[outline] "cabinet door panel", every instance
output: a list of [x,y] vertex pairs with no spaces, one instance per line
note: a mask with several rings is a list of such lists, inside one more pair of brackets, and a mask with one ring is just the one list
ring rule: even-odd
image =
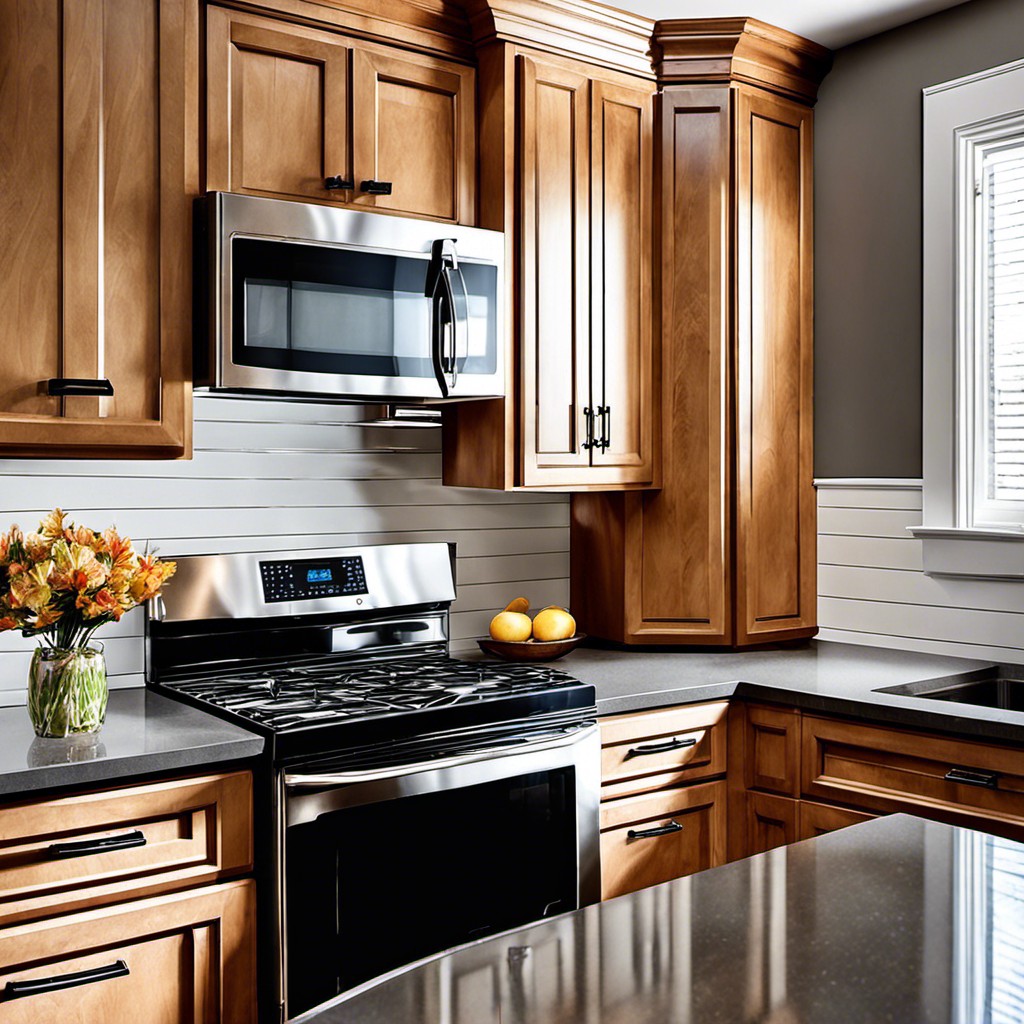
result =
[[62,201],[61,147],[62,65],[60,4],[43,0],[14,0],[0,4],[0,135],[4,151],[0,164],[0,222],[4,236],[0,249],[0,306],[3,310],[3,353],[0,377],[0,435],[5,416],[60,416],[60,400],[40,393],[39,382],[59,374],[61,339],[60,296],[62,262],[61,217]]
[[345,201],[351,193],[325,189],[325,177],[334,176],[351,179],[348,108],[349,48],[341,38],[211,6],[207,18],[208,148],[207,184],[209,189],[269,195],[285,198]]
[[745,88],[738,93],[737,182],[738,261],[737,430],[737,643],[758,642],[769,636],[784,637],[807,635],[815,630],[816,535],[812,456],[812,301],[811,218],[812,114],[806,107]]
[[[27,455],[181,455],[189,449],[191,433],[189,363],[191,316],[189,250],[190,202],[197,189],[197,4],[192,0],[89,0],[67,5],[55,1],[1,5],[0,63],[4,68],[3,137],[14,158],[0,162],[4,214],[3,259],[17,269],[0,283],[0,296],[7,310],[1,335],[5,384],[0,392],[0,450]],[[44,397],[49,377],[109,378],[113,397]],[[14,95],[6,96],[8,72]]]
[[149,1024],[179,1024],[183,1021],[228,1024],[249,1024],[256,1019],[255,992],[255,884],[252,880],[151,899],[35,924],[13,926],[0,933],[0,986],[51,978],[123,964],[120,975],[72,987],[5,1000],[3,1020],[12,1024],[42,1024],[54,1021],[145,1021]]
[[593,450],[591,483],[644,483],[653,479],[653,426],[651,360],[651,257],[652,93],[646,89],[631,89],[596,81],[592,84],[591,141],[592,192],[591,197],[592,393],[597,404],[598,435],[603,442]]
[[875,815],[840,807],[835,807],[801,800],[799,810],[799,836],[800,840],[814,838],[845,827],[873,819]]
[[796,842],[799,837],[799,800],[751,792],[747,796],[747,844],[745,855],[753,855]]
[[523,481],[526,485],[565,482],[565,468],[589,466],[589,451],[582,447],[586,438],[585,411],[590,405],[589,302],[589,140],[587,132],[590,82],[585,76],[520,56],[518,63],[522,173],[521,290]]
[[[427,57],[405,60],[374,50],[359,48],[353,54],[353,161],[356,186],[352,201],[358,206],[465,223],[474,223],[475,138],[474,111],[475,78],[473,69]],[[391,182],[391,195],[374,195],[360,189],[365,180]]]

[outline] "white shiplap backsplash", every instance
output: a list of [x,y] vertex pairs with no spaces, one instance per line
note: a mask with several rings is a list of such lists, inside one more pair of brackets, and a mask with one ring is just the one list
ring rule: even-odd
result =
[[[527,595],[535,607],[568,603],[568,497],[559,495],[517,494],[445,487],[441,483],[440,431],[435,428],[383,428],[357,424],[357,407],[196,396],[194,458],[188,461],[0,460],[0,530],[15,523],[32,530],[46,511],[59,504],[78,522],[100,529],[114,522],[140,549],[148,544],[163,556],[220,552],[259,551],[291,552],[321,547],[423,540],[457,543],[458,598],[452,613],[452,651],[475,649],[475,637],[485,635],[490,616],[515,595]],[[138,609],[96,634],[105,644],[112,687],[142,685],[144,664],[142,610]],[[0,633],[0,704],[24,703],[28,663],[34,643],[15,633]]]
[[887,480],[865,481],[818,480],[818,609],[820,638],[1012,663],[1024,663],[1024,582],[928,576],[922,570],[922,542],[911,536],[906,527],[922,524],[922,489],[920,480]]

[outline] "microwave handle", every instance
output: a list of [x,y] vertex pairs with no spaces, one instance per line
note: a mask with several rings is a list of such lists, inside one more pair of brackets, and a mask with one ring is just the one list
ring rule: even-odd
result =
[[[444,274],[447,279],[446,295],[451,299],[450,311],[451,333],[451,358],[447,365],[450,376],[450,383],[452,390],[456,387],[459,369],[459,341],[460,333],[464,340],[464,350],[468,359],[469,331],[468,306],[468,291],[462,271],[453,260],[453,265],[444,267]],[[458,296],[452,282],[458,281]]]
[[443,313],[444,295],[439,291],[432,296],[432,315],[431,360],[434,374],[440,389],[442,398],[447,398],[449,393],[443,358],[444,324]]

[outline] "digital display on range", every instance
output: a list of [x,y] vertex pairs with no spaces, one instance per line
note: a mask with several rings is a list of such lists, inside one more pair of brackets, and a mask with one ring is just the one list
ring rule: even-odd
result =
[[368,594],[362,557],[356,556],[324,559],[313,559],[288,561],[260,562],[265,603],[290,602]]

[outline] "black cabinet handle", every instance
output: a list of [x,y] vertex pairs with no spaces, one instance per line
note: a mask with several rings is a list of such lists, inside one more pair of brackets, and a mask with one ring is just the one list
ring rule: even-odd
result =
[[128,976],[131,972],[124,960],[118,960],[113,964],[54,977],[21,981],[7,982],[4,991],[4,999],[10,1000],[47,993],[98,982]]
[[354,190],[354,181],[350,179],[346,179],[339,175],[325,178],[324,188],[328,190]]
[[589,450],[599,446],[599,442],[595,441],[595,411],[590,407],[584,407],[584,413],[586,428],[586,439],[581,446],[583,450]]
[[51,378],[46,383],[46,394],[50,396],[87,396],[110,397],[115,393],[113,387],[109,379]]
[[597,445],[602,450],[606,450],[611,446],[610,417],[611,411],[610,406],[598,406],[597,413],[601,420],[601,438]]
[[632,841],[645,838],[652,838],[677,833],[683,830],[683,826],[672,819],[667,825],[641,830],[636,830],[630,829],[627,833],[627,840]]
[[362,192],[372,195],[392,195],[392,182],[369,179],[361,182],[360,188]]
[[691,737],[679,739],[675,738],[664,742],[639,746],[629,749],[622,760],[628,760],[637,756],[652,755],[690,747],[696,745],[698,739]]
[[970,769],[952,768],[944,775],[945,780],[980,787],[994,789],[998,787],[998,774],[994,773]]
[[50,859],[66,859],[127,849],[146,845],[147,841],[143,832],[138,830],[120,835],[94,839],[53,844],[47,848],[47,853]]

